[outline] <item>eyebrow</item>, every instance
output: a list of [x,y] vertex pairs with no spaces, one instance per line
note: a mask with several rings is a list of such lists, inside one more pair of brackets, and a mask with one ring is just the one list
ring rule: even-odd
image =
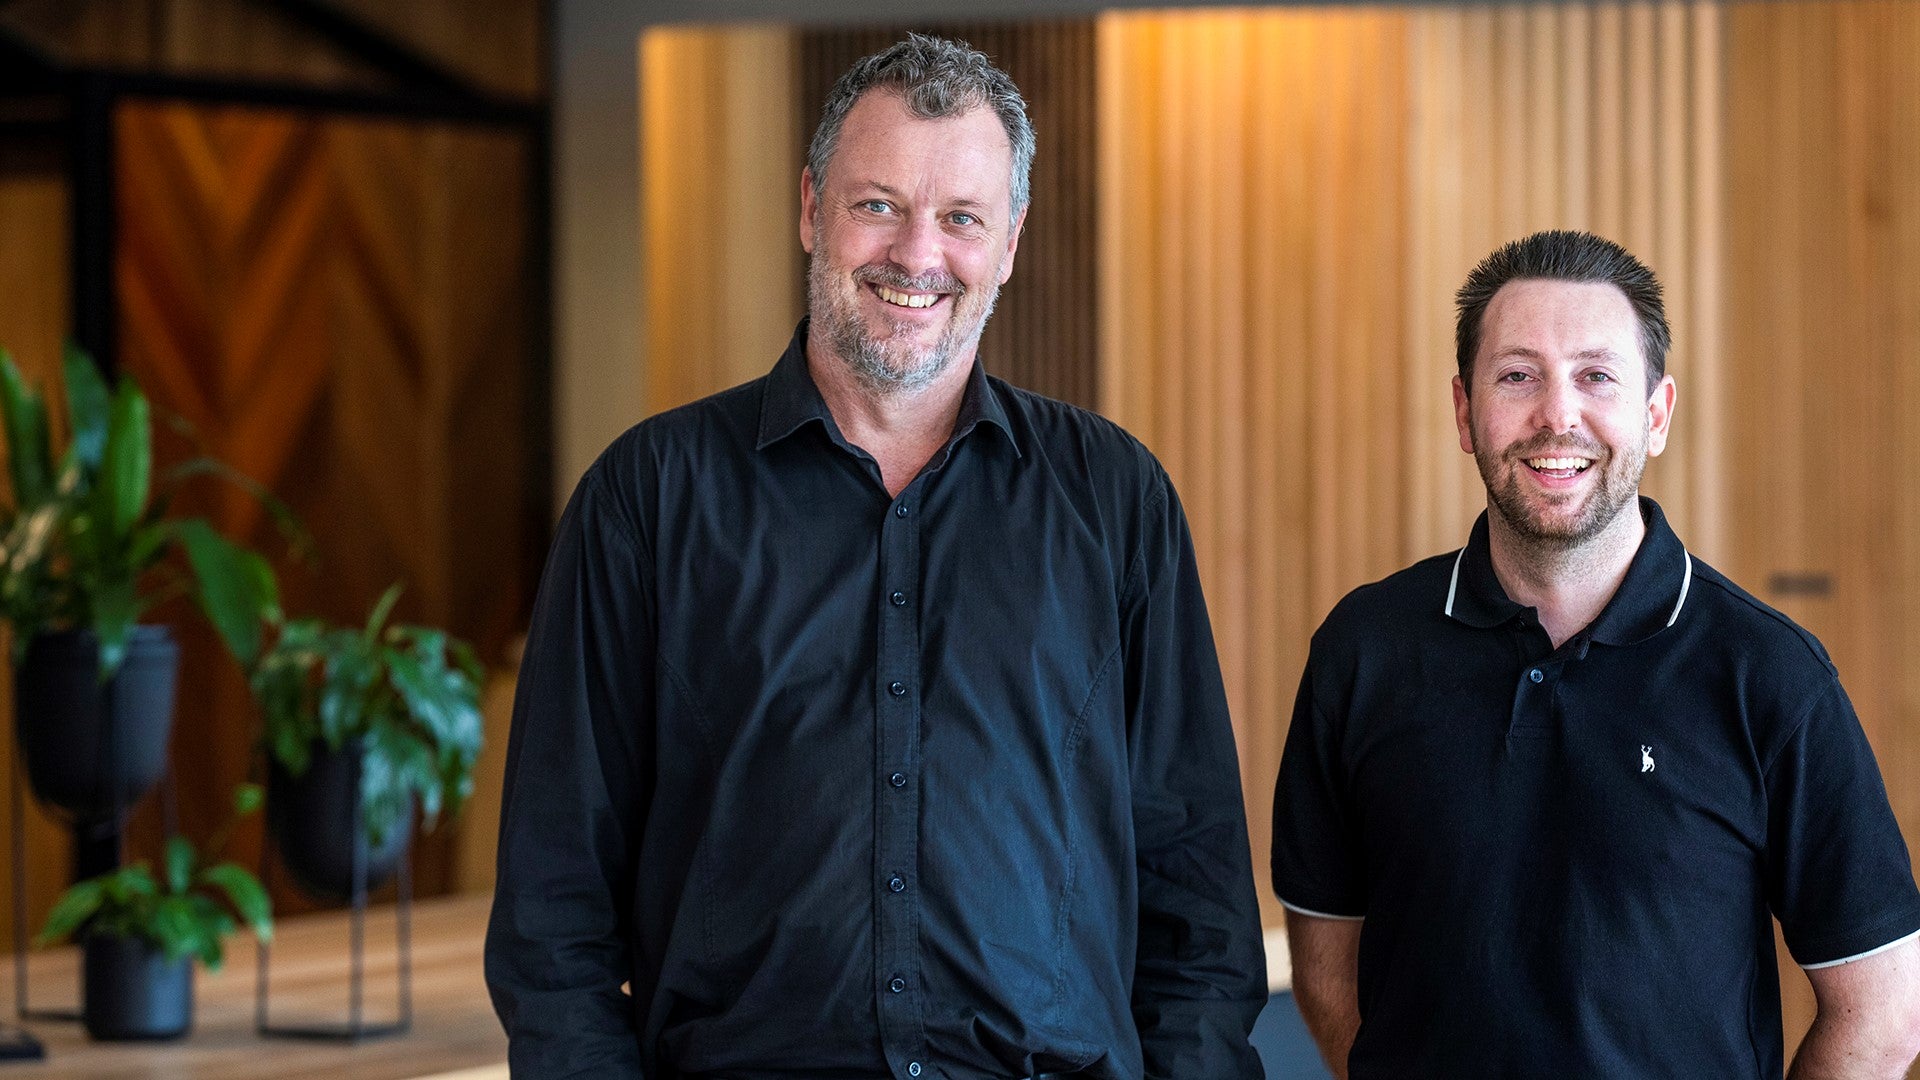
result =
[[[960,197],[951,201],[948,205],[953,208],[984,212],[992,209],[989,204],[981,200],[969,197]],[[875,181],[865,181],[866,190],[879,193],[897,199],[901,197],[901,192],[891,186]]]

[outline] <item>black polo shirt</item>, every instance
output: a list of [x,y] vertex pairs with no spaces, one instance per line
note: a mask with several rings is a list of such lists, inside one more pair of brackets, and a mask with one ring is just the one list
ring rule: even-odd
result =
[[1649,531],[1617,594],[1594,622],[1556,651],[1533,611],[1507,598],[1491,567],[1484,514],[1462,551],[1432,558],[1345,597],[1315,635],[1285,750],[1275,803],[1273,886],[1285,905],[1309,914],[1364,919],[1358,975],[1362,1024],[1350,1058],[1352,1077],[1531,1077],[1558,1075],[1779,1078],[1784,1066],[1771,916],[1778,916],[1794,959],[1807,967],[1858,957],[1920,931],[1920,896],[1872,754],[1828,656],[1815,638],[1687,553],[1652,500],[1640,500]]

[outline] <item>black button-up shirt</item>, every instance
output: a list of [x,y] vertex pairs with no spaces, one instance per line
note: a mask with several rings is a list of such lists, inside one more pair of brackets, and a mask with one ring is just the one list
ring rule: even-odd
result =
[[1247,1036],[1267,992],[1235,749],[1185,520],[1165,474],[1141,445],[1105,419],[989,379],[976,363],[951,440],[897,497],[888,497],[875,461],[843,438],[805,368],[805,323],[768,377],[636,425],[589,469],[561,522],[535,611],[516,703],[487,974],[517,1075],[769,1078],[1080,1077],[1224,1080],[1262,1075]]

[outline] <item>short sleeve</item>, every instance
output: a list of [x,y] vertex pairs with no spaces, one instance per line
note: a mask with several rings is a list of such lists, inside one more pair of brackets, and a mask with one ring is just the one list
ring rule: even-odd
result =
[[1916,889],[1907,848],[1892,812],[1875,758],[1844,690],[1833,678],[1766,772],[1769,825],[1767,877],[1768,903],[1780,921],[1789,951],[1800,966],[1819,966],[1859,957],[1920,931],[1920,890]]
[[1310,657],[1296,699],[1276,786],[1273,828],[1272,883],[1277,897],[1287,908],[1306,915],[1351,919],[1364,917],[1367,905],[1362,856],[1349,781],[1340,747],[1340,726],[1328,715],[1316,696],[1316,657]]

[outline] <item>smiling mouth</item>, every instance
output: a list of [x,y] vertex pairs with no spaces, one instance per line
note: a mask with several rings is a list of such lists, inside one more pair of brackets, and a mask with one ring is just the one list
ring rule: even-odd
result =
[[1584,457],[1530,457],[1522,460],[1525,465],[1535,472],[1548,477],[1565,479],[1580,475],[1593,465],[1593,459]]
[[945,293],[907,293],[876,284],[872,286],[875,293],[882,300],[890,305],[915,309],[929,308],[945,298]]

